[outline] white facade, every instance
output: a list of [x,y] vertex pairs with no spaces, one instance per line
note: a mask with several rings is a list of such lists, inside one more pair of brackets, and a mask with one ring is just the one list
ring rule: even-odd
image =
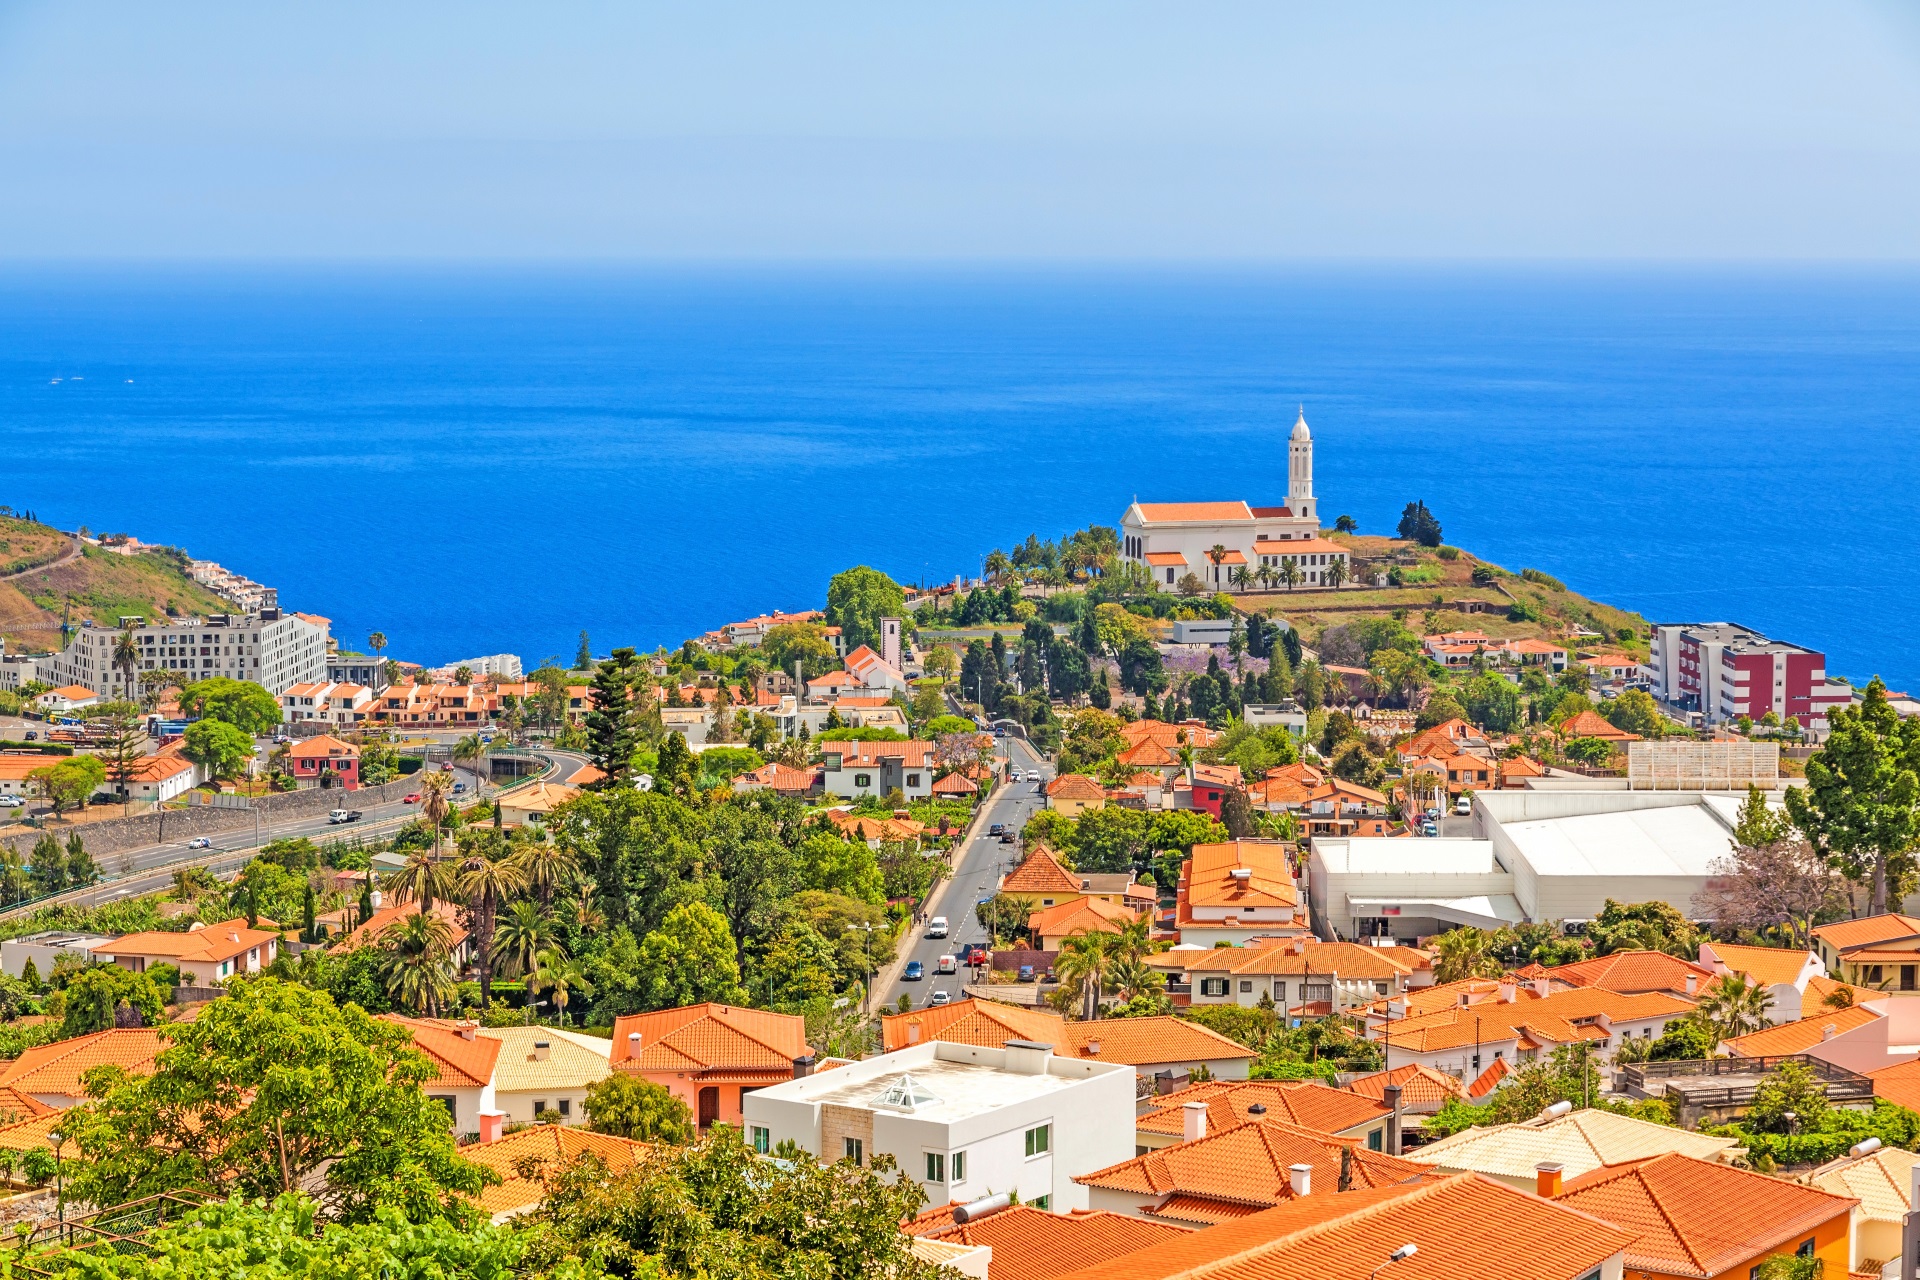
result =
[[357,684],[324,682],[294,684],[280,695],[283,720],[289,723],[312,724],[346,727],[360,723],[377,697],[372,689]]
[[823,788],[827,794],[849,798],[869,795],[883,798],[897,789],[909,800],[931,797],[934,780],[933,744],[924,742],[882,742],[830,741],[819,745],[823,755]]
[[133,686],[127,687],[121,670],[113,665],[113,652],[123,630],[83,624],[63,652],[38,662],[41,678],[56,684],[83,684],[110,699],[137,700],[142,692],[138,681],[145,672],[169,670],[182,682],[220,676],[262,684],[277,697],[293,684],[322,681],[326,671],[328,627],[326,620],[270,609],[254,615],[223,615],[153,624],[143,621],[130,627],[141,655]]
[[55,963],[60,956],[67,955],[84,964],[92,960],[92,948],[113,941],[108,936],[55,931],[25,936],[0,942],[0,970],[19,980],[29,959],[43,981],[51,974]]
[[1000,1049],[934,1041],[747,1093],[742,1100],[748,1141],[764,1153],[789,1140],[824,1160],[857,1159],[864,1163],[881,1152],[895,1157],[904,1176],[923,1184],[930,1204],[969,1201],[1000,1192],[1017,1193],[1022,1203],[1058,1212],[1087,1207],[1087,1190],[1071,1179],[1134,1157],[1135,1071],[1129,1064],[1057,1058],[1051,1046],[1015,1040]]

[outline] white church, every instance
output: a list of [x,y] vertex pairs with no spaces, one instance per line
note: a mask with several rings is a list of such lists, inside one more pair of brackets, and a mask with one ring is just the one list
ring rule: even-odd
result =
[[1120,521],[1123,560],[1141,565],[1163,589],[1175,587],[1188,572],[1197,576],[1208,591],[1229,591],[1242,584],[1236,570],[1244,568],[1260,586],[1275,580],[1259,576],[1263,568],[1271,575],[1290,563],[1298,573],[1300,586],[1326,586],[1329,567],[1339,560],[1345,573],[1348,550],[1322,536],[1312,478],[1312,440],[1303,409],[1289,436],[1289,493],[1285,506],[1251,506],[1243,501],[1145,503],[1135,500]]

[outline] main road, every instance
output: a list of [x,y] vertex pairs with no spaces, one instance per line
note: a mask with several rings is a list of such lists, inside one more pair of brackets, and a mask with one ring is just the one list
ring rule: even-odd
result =
[[942,955],[959,956],[970,942],[990,942],[974,908],[977,902],[993,895],[1000,875],[1018,863],[1021,846],[1001,843],[998,836],[987,834],[995,822],[1018,832],[1044,801],[1044,785],[1052,777],[1052,766],[1026,742],[1011,734],[998,741],[1022,780],[1031,770],[1041,774],[1041,782],[1012,781],[991,794],[984,819],[956,856],[953,870],[934,896],[926,915],[947,917],[951,931],[946,939],[928,939],[924,922],[906,940],[904,960],[920,960],[926,976],[918,982],[896,977],[884,994],[890,1008],[903,994],[910,996],[914,1007],[926,1006],[936,990],[958,999],[967,991],[967,974],[964,966],[956,974],[940,975],[935,970]]

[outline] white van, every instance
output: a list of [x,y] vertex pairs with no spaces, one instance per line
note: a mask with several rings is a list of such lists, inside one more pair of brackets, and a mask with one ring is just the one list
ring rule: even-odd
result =
[[943,916],[934,916],[929,922],[925,935],[928,939],[943,939],[949,936],[949,924],[947,918]]

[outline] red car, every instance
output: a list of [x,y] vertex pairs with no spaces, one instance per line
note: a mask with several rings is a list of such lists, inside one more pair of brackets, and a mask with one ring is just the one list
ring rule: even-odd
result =
[[419,803],[421,798],[420,793],[416,792],[406,795],[403,799],[403,804],[414,804]]

